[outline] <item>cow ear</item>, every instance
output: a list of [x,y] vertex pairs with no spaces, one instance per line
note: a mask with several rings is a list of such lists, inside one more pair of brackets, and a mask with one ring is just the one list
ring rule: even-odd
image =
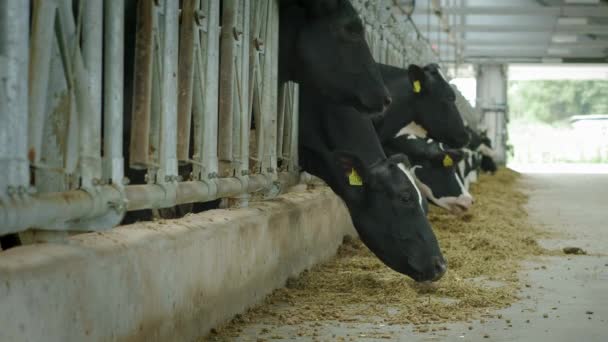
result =
[[368,180],[368,174],[367,169],[359,157],[352,153],[343,151],[334,151],[333,154],[334,158],[339,174],[345,182],[350,188],[362,188]]
[[412,87],[413,91],[418,94],[423,93],[427,86],[427,78],[424,69],[414,64],[410,64],[408,68],[408,77]]

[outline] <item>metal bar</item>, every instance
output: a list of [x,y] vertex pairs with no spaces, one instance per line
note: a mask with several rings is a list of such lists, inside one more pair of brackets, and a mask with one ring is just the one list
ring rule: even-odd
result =
[[290,102],[290,119],[291,123],[289,139],[289,171],[294,172],[299,172],[299,155],[298,151],[299,131],[299,95],[298,84],[289,82]]
[[220,165],[220,173],[225,176],[230,176],[233,149],[232,145],[233,141],[233,131],[234,121],[233,114],[235,79],[234,75],[236,66],[237,51],[235,42],[239,37],[237,12],[239,0],[224,0],[222,6],[222,28],[220,36],[220,51],[221,59],[220,63],[219,96],[218,156]]
[[28,142],[27,138],[28,122],[28,80],[26,76],[28,72],[29,20],[29,2],[18,0],[2,0],[0,6],[0,68],[0,200],[14,191],[24,192],[29,184],[29,176],[27,152]]
[[177,109],[177,66],[178,48],[179,2],[171,0],[165,0],[164,4],[162,56],[161,99],[161,137],[159,155],[160,159],[159,178],[157,181],[166,182],[177,180]]
[[251,11],[250,0],[242,0],[240,17],[242,22],[242,36],[240,50],[241,48],[239,71],[240,80],[239,84],[238,99],[240,104],[239,109],[239,116],[238,118],[240,131],[239,148],[237,155],[239,176],[245,178],[249,171],[249,146],[250,128],[251,124],[250,119],[251,112],[249,102],[249,94],[250,82],[249,78],[250,60],[250,44],[252,36],[250,32],[250,13]]
[[151,98],[152,93],[153,51],[154,46],[153,35],[154,0],[140,0],[138,3],[137,14],[133,84],[133,93],[132,116],[129,161],[130,167],[137,169],[145,169],[149,163],[149,149]]
[[[157,184],[125,186],[124,193],[118,187],[107,185],[96,188],[94,192],[78,190],[56,193],[45,193],[32,196],[15,196],[9,201],[0,203],[0,235],[18,232],[34,227],[49,230],[63,230],[70,229],[69,222],[99,217],[112,210],[121,211],[119,207],[124,205],[123,197],[125,192],[128,200],[128,210],[135,210],[168,207],[173,205],[208,201],[220,198],[233,197],[246,193],[261,191],[271,186],[273,182],[269,177],[262,175],[255,175],[250,177],[249,182],[245,185],[241,179],[235,177],[220,179],[213,181],[191,181],[179,183],[175,198],[167,193],[165,186]],[[280,175],[281,189],[286,189],[299,182],[300,176],[286,173]],[[94,230],[103,230],[109,227],[102,227]],[[174,200],[171,204],[167,204],[170,200]]]
[[47,100],[47,91],[49,88],[49,81],[53,35],[54,31],[53,26],[55,19],[57,5],[54,0],[45,1],[43,0],[37,0],[32,2],[33,6],[32,11],[32,28],[30,48],[29,83],[29,107],[28,130],[28,158],[31,164],[35,164],[39,163],[42,152],[42,143]]
[[179,52],[178,96],[178,101],[177,118],[178,122],[177,149],[177,157],[180,162],[187,162],[190,158],[189,154],[193,93],[194,59],[194,42],[199,39],[199,30],[195,28],[195,20],[202,20],[202,13],[200,19],[195,19],[195,11],[198,7],[199,0],[184,0],[182,4]]
[[124,86],[123,82],[124,66],[124,45],[125,23],[125,4],[121,1],[117,2],[105,1],[104,6],[104,27],[105,31],[104,38],[105,42],[104,59],[104,178],[114,184],[121,185],[124,175],[124,162],[122,149],[123,143],[123,96]]
[[263,126],[263,133],[262,174],[271,174],[276,178],[277,166],[277,135],[278,125],[277,121],[278,105],[278,31],[279,27],[278,20],[278,0],[271,0],[270,5],[268,8],[266,32],[265,31],[266,43],[265,52],[263,62],[263,70],[262,85],[263,91],[260,95],[261,101],[261,123]]
[[[83,186],[91,186],[96,178],[98,181],[101,177],[101,114],[102,88],[103,14],[103,4],[101,0],[89,0],[84,3],[83,40],[82,60],[84,68],[76,67],[77,78],[81,83],[77,85],[77,103],[81,103],[79,107],[80,138],[79,142],[80,150],[80,174]],[[74,64],[80,64],[78,52],[76,53]]]
[[220,31],[219,22],[220,4],[219,0],[211,0],[201,2],[201,10],[207,19],[201,23],[200,45],[196,51],[198,69],[196,74],[195,87],[196,95],[193,100],[193,106],[195,125],[194,159],[199,162],[194,164],[194,173],[200,179],[205,180],[215,177],[218,172],[218,104],[219,82],[219,63]]

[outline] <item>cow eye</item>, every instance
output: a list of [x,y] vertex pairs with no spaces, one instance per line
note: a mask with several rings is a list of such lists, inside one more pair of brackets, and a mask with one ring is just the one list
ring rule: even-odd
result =
[[399,195],[399,200],[402,202],[410,202],[410,198],[411,199],[409,194],[408,193],[404,193]]

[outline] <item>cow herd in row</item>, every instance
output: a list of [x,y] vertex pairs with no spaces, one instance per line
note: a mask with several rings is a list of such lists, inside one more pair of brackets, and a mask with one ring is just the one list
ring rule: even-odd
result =
[[485,170],[495,172],[490,140],[466,126],[456,106],[454,90],[435,63],[424,66],[410,65],[407,70],[375,62],[366,41],[363,24],[349,0],[316,0],[312,1],[282,1],[280,17],[280,78],[282,82],[293,81],[300,84],[299,138],[300,163],[303,170],[324,180],[345,203],[361,240],[387,266],[418,281],[434,281],[440,279],[447,267],[427,216],[428,202],[457,214],[467,210],[473,204],[473,198],[467,191],[469,183],[475,180],[477,170],[483,165]]
[[[415,64],[403,69],[375,62],[366,40],[364,25],[349,0],[280,0],[279,61],[279,83],[291,81],[299,84],[299,159],[302,170],[321,178],[345,203],[361,240],[387,266],[418,281],[436,281],[445,273],[447,266],[427,217],[429,202],[458,215],[473,205],[473,198],[468,192],[468,185],[475,180],[477,170],[495,171],[491,141],[483,134],[479,134],[465,124],[456,106],[454,90],[435,63],[422,67]],[[131,15],[127,4],[127,22],[125,74],[132,68],[134,32],[129,33]],[[125,100],[125,160],[128,160],[129,131],[131,107]],[[4,248],[20,244],[17,235],[0,237],[0,246]],[[145,173],[125,168],[132,183]],[[130,77],[125,77],[125,91],[131,92]],[[130,212],[125,221],[142,218]]]

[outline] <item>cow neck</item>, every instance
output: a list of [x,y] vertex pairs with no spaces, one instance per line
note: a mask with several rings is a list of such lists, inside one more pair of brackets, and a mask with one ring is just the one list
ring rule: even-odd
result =
[[390,91],[393,101],[384,114],[382,120],[377,120],[377,132],[383,143],[393,138],[399,130],[413,121],[417,114],[416,108],[418,100],[411,84],[407,70],[384,64],[378,63],[379,68],[386,86]]

